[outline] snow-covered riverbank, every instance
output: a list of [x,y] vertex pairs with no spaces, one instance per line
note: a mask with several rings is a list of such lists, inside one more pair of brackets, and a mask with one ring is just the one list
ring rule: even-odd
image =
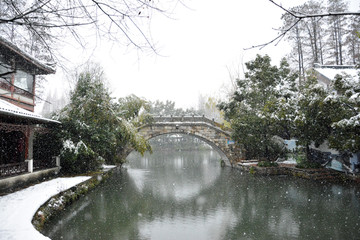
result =
[[74,177],[70,178],[59,178],[44,182],[27,188],[8,195],[2,196],[0,198],[0,240],[31,239],[37,240],[44,239],[49,239],[35,229],[31,222],[33,216],[39,207],[44,203],[52,196],[60,192],[70,188],[80,183],[89,179],[91,177]]

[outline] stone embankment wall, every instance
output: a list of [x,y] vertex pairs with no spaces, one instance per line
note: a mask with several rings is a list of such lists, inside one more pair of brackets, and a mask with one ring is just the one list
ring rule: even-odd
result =
[[101,183],[107,180],[111,176],[113,172],[116,168],[113,168],[108,171],[99,173],[95,175],[88,180],[77,185],[52,197],[39,208],[33,217],[32,223],[37,230],[41,231],[44,225],[45,224],[60,212],[75,201],[82,197],[88,192],[93,189]]
[[360,178],[357,176],[350,175],[330,169],[321,168],[319,169],[305,169],[297,168],[293,166],[266,167],[259,167],[255,164],[251,165],[246,165],[238,164],[234,167],[237,169],[248,172],[255,175],[284,175],[298,177],[306,179],[321,181],[328,182],[353,182],[360,183]]
[[60,167],[56,167],[54,168],[53,168],[37,171],[31,173],[27,173],[20,175],[0,179],[0,193],[3,194],[9,193],[25,187],[30,185],[36,183],[52,178],[57,175],[60,170]]

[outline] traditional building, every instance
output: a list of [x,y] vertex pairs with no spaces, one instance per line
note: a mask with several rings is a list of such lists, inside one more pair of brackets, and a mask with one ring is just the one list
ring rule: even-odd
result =
[[[38,159],[33,160],[34,131],[43,129],[45,124],[57,124],[60,122],[45,118],[35,113],[34,114],[35,100],[35,89],[36,75],[44,75],[56,73],[51,66],[42,63],[24,52],[12,43],[1,37],[0,38],[0,179],[6,177],[26,172],[33,172],[34,169],[38,169],[45,164]],[[49,167],[55,167],[55,164],[48,164]],[[45,161],[51,161],[51,158]]]
[[344,74],[356,77],[358,73],[358,69],[353,65],[325,65],[315,64],[313,69],[314,69],[315,74],[317,77],[319,83],[323,85],[326,89],[329,89],[330,87],[331,82],[334,80],[336,75]]
[[[348,157],[343,158],[338,151],[329,148],[326,140],[324,143],[317,148],[314,146],[311,147],[316,151],[320,151],[318,153],[314,154],[323,159],[332,159],[327,166],[328,167],[340,171],[345,171],[355,173],[360,173],[360,152],[356,153],[352,153],[352,155],[349,159]],[[331,84],[335,79],[336,75],[347,75],[356,78],[358,77],[359,71],[354,65],[325,65],[315,64],[313,69],[318,81],[325,89],[331,89]]]

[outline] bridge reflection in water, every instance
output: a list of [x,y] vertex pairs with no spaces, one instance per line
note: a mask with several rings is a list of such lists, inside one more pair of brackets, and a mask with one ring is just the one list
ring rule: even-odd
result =
[[46,235],[54,240],[61,239],[154,239],[158,240],[177,239],[200,240],[265,239],[357,239],[360,234],[360,193],[356,187],[340,185],[327,185],[295,178],[255,176],[228,168],[220,168],[217,160],[219,156],[213,151],[198,151],[172,152],[157,152],[142,157],[134,153],[129,156],[127,169],[122,169],[117,172],[105,183],[64,211],[63,215],[59,216],[47,230]]
[[[243,152],[239,144],[234,144],[231,140],[231,129],[224,127],[223,125],[216,122],[203,116],[183,116],[179,117],[175,116],[166,117],[158,116],[154,116],[151,123],[141,126],[138,130],[140,134],[148,140],[161,135],[168,134],[186,134],[202,140],[211,146],[214,150],[218,152],[221,158],[225,163],[226,165],[231,166],[243,157]],[[131,149],[127,149],[124,155],[127,156],[132,151]]]

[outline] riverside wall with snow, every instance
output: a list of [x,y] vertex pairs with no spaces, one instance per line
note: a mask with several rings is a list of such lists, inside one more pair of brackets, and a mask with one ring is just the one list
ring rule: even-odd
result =
[[[49,239],[37,230],[51,218],[51,214],[55,214],[57,211],[61,211],[63,206],[70,204],[91,189],[107,178],[111,174],[111,170],[92,177],[85,176],[58,178],[43,182],[4,196],[0,196],[0,239],[10,239],[8,240],[21,239],[34,240]],[[53,206],[47,216],[45,215],[44,206],[49,206],[47,205]],[[38,224],[36,229],[32,223]],[[65,199],[67,195],[69,199]],[[44,211],[40,214],[39,211]]]
[[344,173],[336,171],[331,169],[323,168],[313,169],[309,169],[297,168],[293,166],[264,167],[259,167],[254,164],[238,164],[233,168],[243,171],[248,172],[255,175],[266,175],[264,176],[276,175],[291,176],[298,177],[306,179],[327,182],[349,182],[360,183],[360,178],[357,176],[347,175]]
[[32,223],[37,230],[41,231],[44,225],[61,211],[65,209],[65,207],[71,205],[72,203],[80,198],[93,189],[108,178],[112,173],[112,169],[105,169],[105,172],[97,174],[89,179],[74,186],[65,191],[60,192],[49,199],[45,203],[41,205],[33,216]]

